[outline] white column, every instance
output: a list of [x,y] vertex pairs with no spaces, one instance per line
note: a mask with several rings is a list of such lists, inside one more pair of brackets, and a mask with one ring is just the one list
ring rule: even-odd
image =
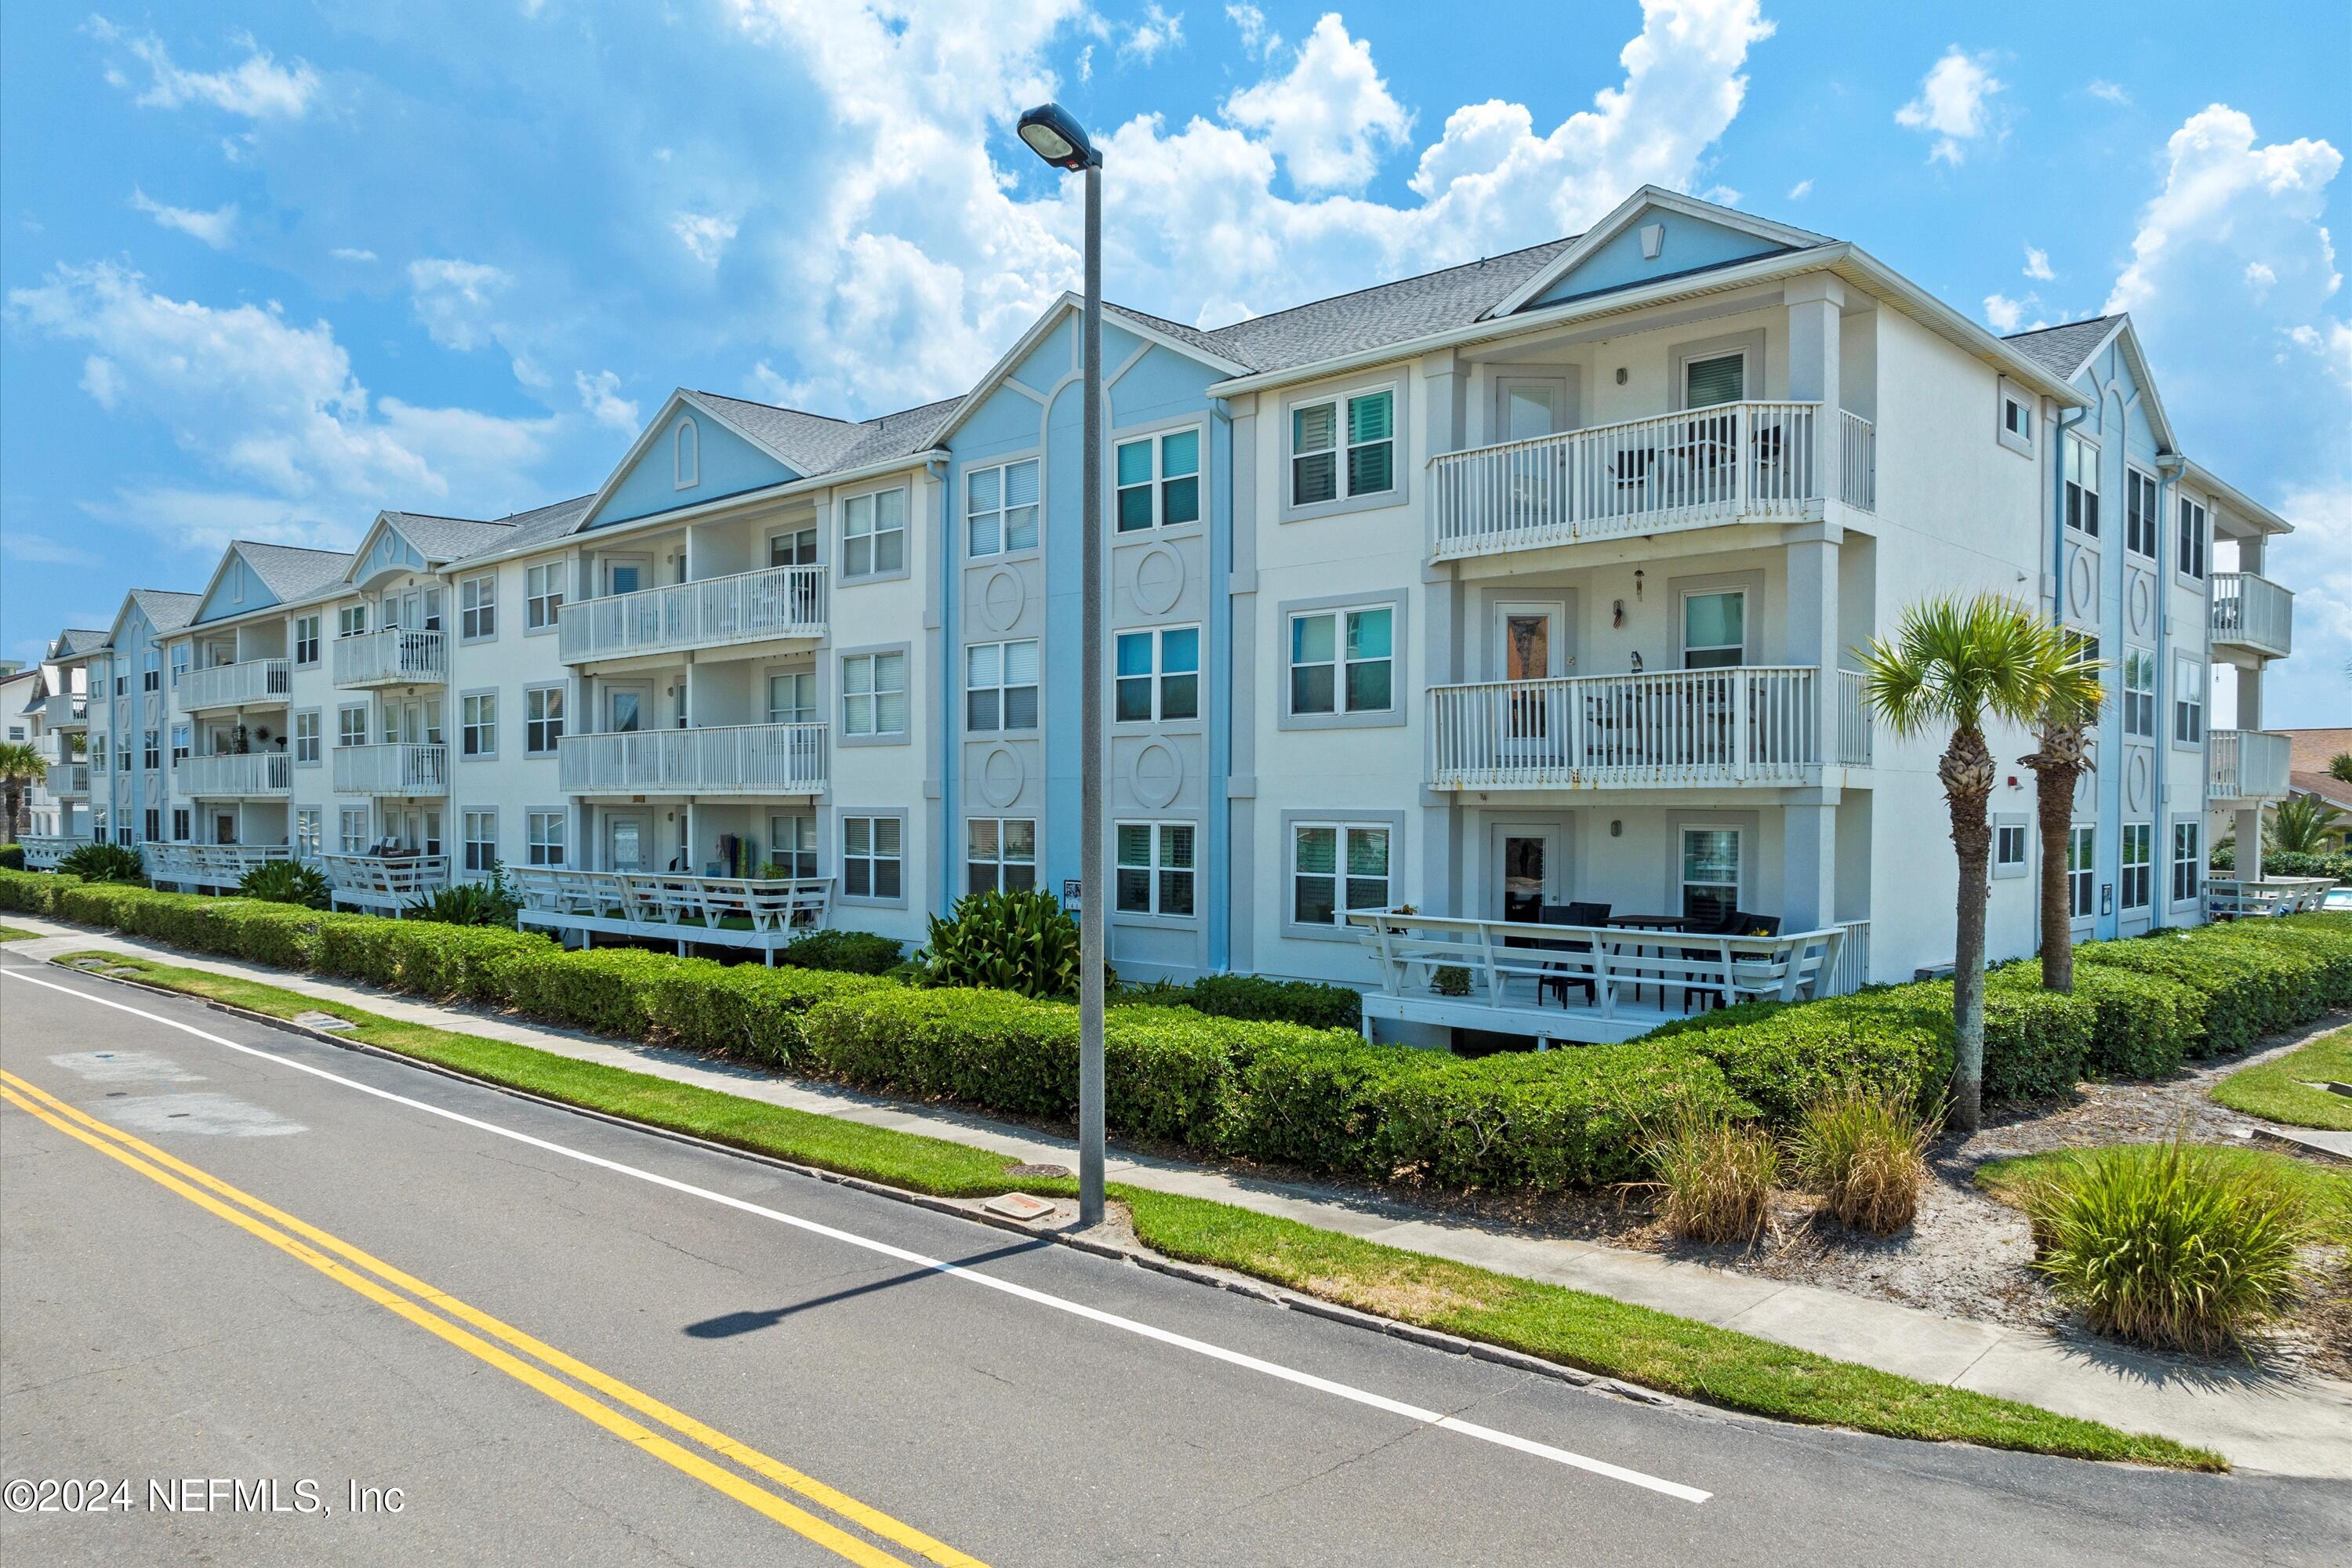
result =
[[1786,547],[1787,589],[1788,663],[1815,668],[1810,709],[1813,735],[1812,761],[1827,765],[1838,755],[1839,735],[1838,666],[1841,649],[1840,599],[1840,542],[1825,526],[1818,537],[1802,538]]
[[1783,896],[1781,931],[1790,932],[1820,929],[1832,923],[1836,907],[1836,862],[1837,791],[1793,791],[1782,809]]
[[1819,402],[1814,432],[1814,486],[1824,498],[1836,493],[1843,456],[1843,424],[1840,416],[1841,314],[1845,299],[1841,284],[1825,273],[1793,279],[1785,291],[1789,321],[1788,396],[1790,400]]
[[2234,875],[2241,879],[2258,880],[2263,877],[2261,851],[2263,807],[2258,802],[2251,806],[2241,806],[2234,813],[2233,831],[2236,845]]
[[[1419,600],[1421,652],[1419,689],[1408,693],[1423,743],[1413,764],[1422,776],[1413,781],[1420,807],[1421,870],[1419,896],[1423,908],[1442,915],[1465,915],[1454,877],[1458,809],[1452,795],[1427,790],[1427,688],[1458,680],[1461,630],[1457,623],[1463,595],[1454,563],[1423,565]],[[1423,357],[1420,384],[1423,419],[1423,460],[1462,448],[1465,367],[1451,351]],[[1421,495],[1423,517],[1432,516],[1425,481]],[[1415,468],[1425,478],[1428,468]]]

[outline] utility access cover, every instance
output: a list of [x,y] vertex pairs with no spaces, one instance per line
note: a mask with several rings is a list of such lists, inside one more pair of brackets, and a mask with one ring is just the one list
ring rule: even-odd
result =
[[1000,1195],[988,1200],[982,1205],[985,1211],[1028,1223],[1052,1216],[1056,1211],[1055,1205],[1049,1201],[1027,1194],[1015,1193]]

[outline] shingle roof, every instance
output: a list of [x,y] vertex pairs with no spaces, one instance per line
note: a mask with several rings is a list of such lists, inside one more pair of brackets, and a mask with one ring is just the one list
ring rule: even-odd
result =
[[497,521],[511,526],[512,531],[499,540],[495,547],[501,550],[520,548],[551,541],[570,532],[586,514],[593,493],[514,513]]
[[402,512],[387,512],[385,516],[402,534],[430,559],[447,561],[500,547],[515,525],[509,522],[483,521]]
[[65,657],[75,657],[89,653],[103,647],[110,633],[104,629],[77,628],[65,628],[59,634],[58,641],[63,645]]
[[693,395],[712,405],[719,413],[759,437],[777,452],[804,479],[846,470],[924,450],[936,428],[961,399],[949,399],[856,423],[698,390]]
[[2088,320],[2006,335],[2003,340],[2063,380],[2072,381],[2092,352],[2109,335],[2120,315],[2105,315]]
[[272,595],[281,603],[289,603],[310,596],[340,582],[350,563],[350,552],[239,541],[233,545],[246,559]]
[[201,602],[201,595],[194,594],[147,589],[132,589],[129,595],[145,616],[158,635],[183,629],[191,623]]

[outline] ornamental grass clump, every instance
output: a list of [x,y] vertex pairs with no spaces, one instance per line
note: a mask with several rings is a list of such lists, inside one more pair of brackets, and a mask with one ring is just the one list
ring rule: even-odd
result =
[[1680,1238],[1706,1243],[1751,1242],[1762,1232],[1780,1158],[1778,1146],[1764,1128],[1734,1119],[1721,1108],[1687,1101],[1679,1101],[1659,1124],[1643,1133],[1643,1152],[1664,1195],[1661,1215],[1671,1232]]
[[2207,1353],[2243,1345],[2249,1336],[2281,1313],[2302,1282],[2297,1250],[2311,1239],[2311,1224],[2299,1194],[2235,1152],[2175,1142],[2101,1149],[2074,1157],[2035,1183],[2024,1198],[2040,1255],[2035,1263],[2062,1300],[2080,1311],[2094,1328],[2145,1345]]
[[1903,1096],[1863,1089],[1850,1089],[1821,1098],[1806,1107],[1793,1135],[1793,1152],[1800,1177],[1822,1194],[1824,1206],[1843,1224],[1878,1236],[1891,1235],[1913,1224],[1926,1172],[1924,1152],[1936,1130]]

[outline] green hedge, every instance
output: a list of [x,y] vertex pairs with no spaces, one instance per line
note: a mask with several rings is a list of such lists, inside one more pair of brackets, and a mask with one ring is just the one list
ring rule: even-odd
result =
[[1170,1000],[1208,1015],[1247,1020],[1290,1023],[1318,1028],[1360,1029],[1362,994],[1351,987],[1305,981],[1283,981],[1251,975],[1224,974],[1204,976],[1178,990]]
[[0,869],[8,869],[21,871],[25,869],[25,849],[21,844],[13,841],[0,845]]

